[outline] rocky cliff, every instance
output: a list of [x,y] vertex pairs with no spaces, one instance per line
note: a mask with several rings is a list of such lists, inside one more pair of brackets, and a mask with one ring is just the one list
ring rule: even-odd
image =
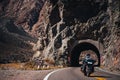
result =
[[[87,0],[17,0],[19,1],[11,0],[1,0],[0,3],[1,28],[0,41],[2,45],[6,47],[7,45],[3,44],[8,38],[11,39],[14,35],[16,39],[17,36],[17,40],[11,40],[6,42],[10,43],[13,47],[14,45],[15,47],[16,43],[11,43],[16,41],[20,42],[19,40],[25,44],[25,43],[30,45],[30,42],[35,42],[37,38],[39,40],[33,46],[33,48],[28,48],[32,51],[34,51],[34,55],[32,52],[31,54],[33,61],[36,61],[36,57],[38,60],[40,59],[44,60],[44,64],[47,65],[52,65],[50,64],[57,65],[66,65],[74,63],[78,63],[78,56],[84,51],[88,50],[92,50],[97,55],[99,59],[98,59],[102,64],[104,66],[108,67],[112,70],[113,69],[120,70],[119,66],[120,64],[120,60],[118,56],[120,55],[120,8],[119,0]],[[12,33],[12,35],[9,34],[7,38],[4,35],[8,33]],[[20,45],[16,45],[21,47],[21,42]],[[4,50],[1,50],[1,55],[3,51]],[[26,41],[31,41],[27,43],[26,42]],[[5,32],[6,28],[8,30]],[[72,66],[76,65],[78,64],[72,64],[74,65]],[[2,24],[5,23],[5,25]],[[28,55],[30,54],[25,54]]]
[[[33,48],[37,51],[36,54],[39,52],[40,55],[34,56],[40,58],[42,54],[42,57],[49,63],[47,64],[51,63],[60,65],[61,64],[71,64],[72,61],[68,58],[72,59],[71,56],[74,55],[79,56],[72,52],[74,48],[75,45],[80,44],[79,42],[83,40],[91,40],[99,42],[97,43],[94,44],[99,46],[99,43],[103,46],[98,47],[101,56],[100,61],[104,67],[105,66],[108,67],[112,70],[113,68],[117,70],[119,70],[119,59],[117,56],[119,55],[120,45],[120,23],[119,18],[120,20],[119,2],[118,0],[114,1],[110,0],[101,0],[103,1],[97,0],[53,0],[55,1],[51,0],[45,2],[43,7],[41,11],[41,14],[38,21],[33,27],[33,32],[35,27],[35,29],[40,29],[39,38],[38,42],[37,43]],[[92,41],[87,41],[88,43],[92,43]],[[74,58],[78,59],[74,56],[73,58]],[[100,51],[100,47],[102,48]],[[79,49],[75,49],[78,50],[79,53]],[[85,45],[88,46],[90,45]],[[89,47],[88,50],[90,49]]]
[[33,54],[32,45],[36,42],[37,38],[32,36],[31,29],[34,24],[35,24],[38,19],[40,11],[44,3],[44,1],[40,0],[16,0],[0,0],[0,61],[1,63],[16,62],[24,62],[29,61]]

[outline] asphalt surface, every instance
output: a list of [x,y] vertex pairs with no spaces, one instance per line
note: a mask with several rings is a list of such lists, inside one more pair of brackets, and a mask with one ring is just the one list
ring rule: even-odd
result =
[[69,68],[62,69],[52,72],[53,73],[49,74],[49,77],[48,75],[46,79],[43,80],[120,80],[120,75],[117,75],[102,71],[98,69],[97,68],[93,74],[92,73],[90,77],[83,76],[85,75],[81,72],[79,67],[71,67]]

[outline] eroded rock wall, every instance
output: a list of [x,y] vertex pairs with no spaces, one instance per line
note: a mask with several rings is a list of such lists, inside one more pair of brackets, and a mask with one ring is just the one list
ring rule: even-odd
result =
[[44,0],[0,0],[0,63],[17,62],[25,62],[30,60],[33,55],[32,45],[36,42],[37,38],[33,37],[31,31],[32,27],[37,21],[39,17],[39,14],[41,10],[44,3]]
[[[48,59],[51,63],[58,64],[67,64],[68,56],[71,52],[70,52],[75,41],[90,39],[97,41],[103,44],[104,48],[104,53],[102,53],[102,65],[108,66],[110,65],[119,64],[119,59],[116,57],[115,56],[119,55],[120,50],[119,52],[120,46],[119,48],[120,34],[120,25],[119,20],[120,16],[119,9],[119,2],[118,0],[114,1],[110,0],[101,0],[103,1],[97,0],[69,0],[71,1],[63,0],[57,0],[53,1],[49,0],[51,1],[46,1],[46,3],[44,5],[47,5],[47,8],[44,6],[42,9],[43,12],[41,16],[42,16],[42,20],[39,20],[41,21],[37,23],[37,27],[41,22],[43,25],[39,26],[39,29],[43,31],[40,35],[39,33],[40,39],[41,40],[42,39],[43,40],[41,44],[40,44],[39,43],[34,46],[35,49],[37,45],[40,45],[42,46],[35,50],[38,51],[42,54],[42,57],[48,61]],[[116,48],[113,46],[117,46],[117,48]],[[36,25],[35,23],[34,28]],[[43,14],[43,13],[45,13],[47,14]],[[111,55],[116,55],[114,56]],[[109,55],[109,59],[108,57]]]
[[[37,40],[36,39],[37,37],[38,40],[34,45],[32,49],[35,53],[34,56],[32,53],[33,59],[36,58],[45,60],[45,64],[48,65],[52,65],[50,64],[56,65],[69,64],[68,61],[69,60],[68,56],[70,55],[72,48],[76,41],[85,40],[89,39],[100,42],[103,46],[104,47],[104,51],[101,58],[102,64],[103,65],[107,67],[110,65],[113,65],[108,68],[114,69],[112,68],[119,70],[120,58],[119,60],[120,46],[120,9],[119,5],[120,1],[118,0],[17,0],[19,1],[13,0],[1,0],[0,3],[0,16],[1,20],[4,19],[12,19],[12,28],[15,28],[15,30],[11,29],[5,25],[0,25],[5,28],[4,31],[2,27],[0,30],[2,31],[1,35],[3,36],[3,33],[6,28],[7,29],[9,30],[7,31],[13,34],[8,36],[10,37],[16,34],[22,36],[29,36],[36,37],[32,38],[33,42]],[[7,38],[4,38],[0,36],[1,43],[3,44],[3,39],[7,40]],[[29,38],[25,39],[26,37],[20,41],[25,41],[25,42],[30,40]],[[6,42],[10,43],[16,41],[14,40],[9,41],[9,40]],[[3,24],[4,22],[5,21],[1,22]],[[6,31],[5,34],[7,33]]]

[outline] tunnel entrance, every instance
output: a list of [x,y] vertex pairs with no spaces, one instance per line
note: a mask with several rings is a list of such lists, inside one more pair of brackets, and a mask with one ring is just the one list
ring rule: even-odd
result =
[[80,66],[80,62],[79,62],[81,58],[82,57],[87,53],[89,53],[93,55],[93,56],[97,56],[94,58],[98,59],[95,61],[97,61],[95,65],[96,66],[100,66],[100,54],[98,48],[92,44],[87,42],[82,42],[84,43],[81,43],[75,46],[71,52],[70,59],[70,64],[73,68],[74,67]]

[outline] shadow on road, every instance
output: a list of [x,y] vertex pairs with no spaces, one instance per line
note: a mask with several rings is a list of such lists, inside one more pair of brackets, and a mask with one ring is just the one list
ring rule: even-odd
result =
[[101,76],[97,75],[93,75],[89,77],[97,77],[108,78],[112,78],[109,76],[103,76],[99,75]]

